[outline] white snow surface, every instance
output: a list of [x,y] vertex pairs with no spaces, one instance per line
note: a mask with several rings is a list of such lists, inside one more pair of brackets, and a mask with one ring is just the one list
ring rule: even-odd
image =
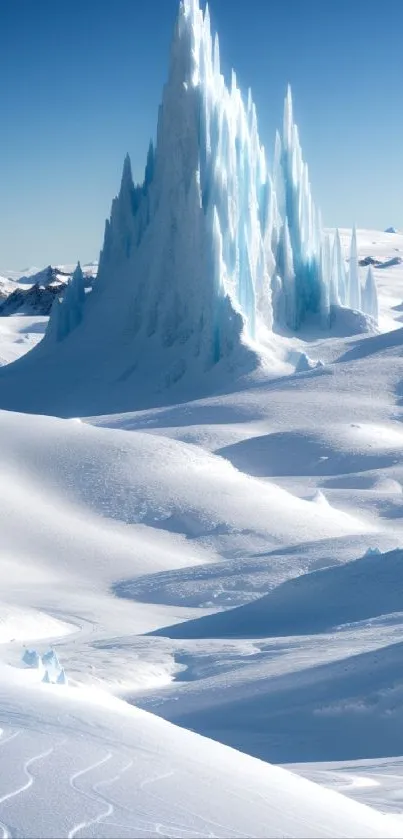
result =
[[[396,265],[373,269],[379,290],[381,331],[325,336],[314,331],[286,340],[290,375],[252,377],[221,394],[140,411],[64,419],[0,411],[0,727],[0,828],[4,836],[357,836],[402,836],[403,680],[401,674],[403,615],[403,530],[402,329],[403,269]],[[403,236],[358,230],[359,258],[371,255],[386,263],[403,247]],[[66,676],[56,684],[60,670],[49,660],[50,678],[43,681],[47,669],[25,667],[21,658],[26,650],[36,649],[41,660],[52,648]],[[4,318],[24,330],[32,318]]]

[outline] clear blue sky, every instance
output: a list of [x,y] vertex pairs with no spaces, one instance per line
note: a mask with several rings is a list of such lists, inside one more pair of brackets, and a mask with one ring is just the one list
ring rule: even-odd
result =
[[[167,71],[169,47],[178,0],[0,0],[0,269],[21,269],[27,266],[97,258],[102,241],[104,222],[118,187],[124,154],[130,152],[135,176],[142,177],[149,138],[155,135],[158,105]],[[325,225],[374,227],[403,226],[403,0],[286,0],[210,0],[212,23],[219,33],[224,72],[234,65],[241,88],[251,86],[258,110],[260,133],[271,160],[275,128],[281,124],[282,103],[287,83],[291,83],[304,154],[309,164],[315,200],[321,206]]]

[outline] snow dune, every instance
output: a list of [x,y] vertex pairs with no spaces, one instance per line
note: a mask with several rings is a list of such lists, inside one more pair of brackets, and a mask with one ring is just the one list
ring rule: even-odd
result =
[[401,836],[399,824],[368,808],[292,774],[185,731],[101,693],[79,692],[65,686],[28,684],[24,671],[10,671],[2,666],[0,684],[2,736],[0,740],[0,753],[10,769],[0,782],[0,816],[4,837],[16,829],[23,836],[39,835],[114,837],[118,835],[156,837],[162,834],[167,836],[262,837],[330,837],[335,836],[356,837]]
[[371,552],[360,559],[309,573],[287,581],[262,598],[236,609],[208,616],[173,627],[157,630],[155,634],[175,638],[244,638],[310,634],[327,631],[339,625],[364,620],[394,613],[403,613],[403,550],[397,550],[384,554]]
[[[161,437],[92,427],[81,423],[2,412],[0,416],[0,460],[3,472],[9,479],[2,484],[2,519],[5,545],[22,557],[36,554],[39,568],[53,550],[52,545],[59,544],[59,564],[67,573],[75,569],[90,574],[97,550],[97,574],[102,566],[110,576],[119,572],[117,566],[107,572],[109,551],[113,550],[116,564],[119,556],[122,577],[129,572],[141,573],[194,564],[207,557],[195,540],[210,549],[223,538],[227,545],[246,534],[264,539],[267,546],[371,531],[371,527],[344,513],[296,498],[277,486],[243,475],[224,459],[191,445]],[[23,505],[26,511],[23,526],[17,526],[18,510]],[[33,487],[39,480],[41,488],[33,493]],[[141,548],[141,559],[134,559]]]

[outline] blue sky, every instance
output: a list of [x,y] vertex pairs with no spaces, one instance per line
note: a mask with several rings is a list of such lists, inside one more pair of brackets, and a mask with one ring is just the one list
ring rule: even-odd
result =
[[[167,70],[169,48],[178,2],[173,0],[0,0],[0,269],[21,269],[29,265],[97,259],[112,198],[118,188],[124,154],[129,150],[135,176],[142,177],[149,138],[155,135],[157,110]],[[212,24],[218,30],[224,72],[234,65],[241,88],[251,86],[258,112],[260,133],[271,160],[275,128],[281,124],[282,103],[287,83],[291,82],[304,155],[309,164],[314,196],[327,225],[371,227],[403,226],[403,51],[401,47],[403,0],[389,0],[384,4],[370,0],[246,0],[210,0]]]

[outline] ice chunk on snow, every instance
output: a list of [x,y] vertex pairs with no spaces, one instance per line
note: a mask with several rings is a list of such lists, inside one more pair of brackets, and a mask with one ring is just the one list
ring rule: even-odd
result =
[[63,668],[62,668],[59,673],[56,679],[56,683],[59,684],[67,684],[68,681],[67,678],[66,674]]
[[45,675],[42,681],[54,684],[67,684],[67,677],[64,669],[61,665],[58,656],[54,650],[50,650],[42,656],[42,662],[45,669]]
[[365,285],[362,291],[362,311],[374,319],[377,324],[378,318],[379,313],[378,308],[378,301],[376,284],[374,272],[372,265],[369,265],[368,268]]
[[382,554],[381,550],[377,547],[369,547],[366,552],[365,551],[364,557],[368,557],[373,556],[380,555]]
[[318,489],[314,494],[311,500],[312,502],[321,506],[330,506],[328,501],[326,497],[321,490]]
[[42,656],[42,661],[45,667],[52,667],[58,670],[61,668],[60,662],[56,653],[54,650],[50,650]]
[[295,370],[296,373],[306,372],[312,370],[322,368],[324,367],[324,363],[320,360],[312,360],[307,354],[302,352],[299,357]]
[[22,657],[22,661],[30,668],[40,668],[42,664],[41,657],[37,651],[33,649],[26,649]]

